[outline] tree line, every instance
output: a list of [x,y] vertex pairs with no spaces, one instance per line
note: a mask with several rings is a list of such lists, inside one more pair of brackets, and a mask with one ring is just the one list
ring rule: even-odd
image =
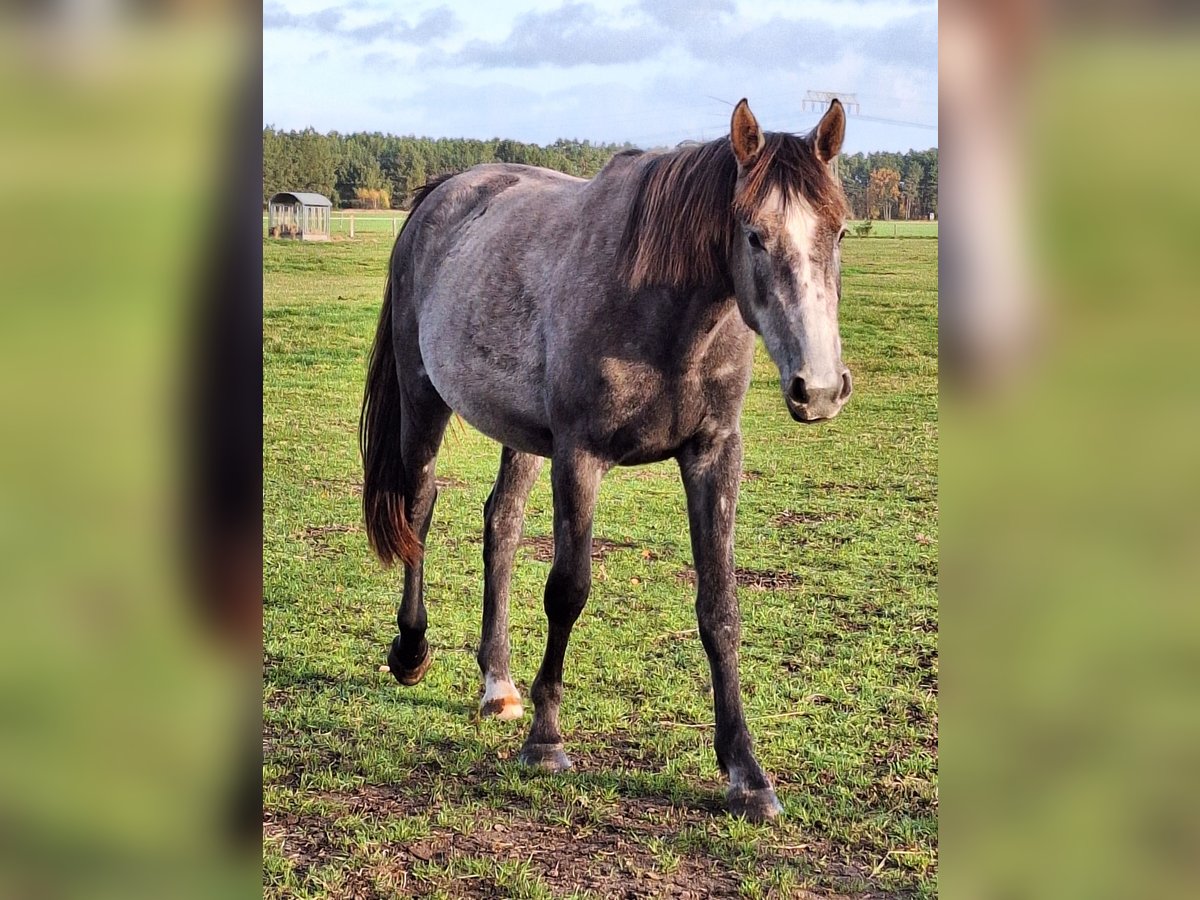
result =
[[[322,134],[310,128],[300,131],[282,131],[268,125],[263,131],[263,203],[276,191],[313,191],[327,196],[340,208],[406,208],[413,193],[431,177],[447,171],[459,171],[480,163],[505,162],[542,166],[585,178],[594,177],[613,155],[634,145],[559,139],[546,147],[507,139],[423,138],[376,133]],[[937,149],[921,151],[843,155],[837,165],[855,218],[925,218],[937,209]]]
[[375,133],[321,134],[310,128],[302,131],[280,131],[268,126],[263,132],[263,203],[275,192],[287,190],[313,191],[329,197],[337,207],[406,207],[413,193],[430,178],[447,171],[460,171],[480,163],[505,162],[542,166],[582,177],[593,177],[615,153],[633,146],[628,144],[594,144],[588,141],[559,140],[545,147],[506,139],[422,138]]
[[925,219],[938,213],[938,149],[932,148],[924,151],[860,153],[839,156],[838,168],[853,217],[859,219]]

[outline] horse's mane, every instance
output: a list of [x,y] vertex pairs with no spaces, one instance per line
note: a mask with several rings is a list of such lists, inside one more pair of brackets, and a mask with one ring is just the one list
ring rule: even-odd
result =
[[733,249],[737,216],[747,217],[777,189],[786,207],[800,196],[820,212],[841,219],[847,215],[847,205],[841,186],[814,154],[808,140],[788,133],[765,133],[765,143],[735,196],[738,178],[737,163],[728,137],[706,143],[682,146],[670,152],[648,156],[645,164],[636,174],[635,197],[628,214],[618,252],[619,271],[632,291],[655,285],[684,288],[728,282],[727,261]]

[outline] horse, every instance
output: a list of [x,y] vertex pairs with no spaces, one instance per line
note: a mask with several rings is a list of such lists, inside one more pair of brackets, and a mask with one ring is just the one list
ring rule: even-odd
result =
[[744,98],[733,110],[729,136],[666,151],[617,153],[591,181],[523,164],[486,164],[432,180],[417,192],[410,215],[393,245],[381,313],[369,362],[358,434],[364,467],[363,508],[368,541],[384,565],[404,564],[403,593],[387,666],[401,685],[416,685],[431,663],[423,589],[423,550],[436,498],[435,461],[452,412],[502,445],[498,476],[484,507],[482,636],[476,657],[484,680],[480,714],[515,720],[525,712],[509,671],[509,583],[527,499],[545,458],[551,460],[554,556],[543,594],[548,633],[543,659],[530,691],[535,713],[519,757],[525,765],[552,772],[571,768],[558,724],[569,635],[590,594],[593,514],[600,480],[610,468],[677,459],[684,488],[695,569],[698,630],[710,666],[715,708],[715,752],[731,813],[761,822],[783,811],[771,782],[754,755],[742,704],[738,670],[740,622],[733,557],[734,524],[742,462],[741,409],[750,380],[757,333],[779,371],[784,404],[795,421],[811,424],[835,417],[852,394],[851,375],[842,361],[838,314],[841,293],[839,248],[849,211],[840,184],[829,169],[843,142],[846,114],[835,99],[809,134],[763,132]]

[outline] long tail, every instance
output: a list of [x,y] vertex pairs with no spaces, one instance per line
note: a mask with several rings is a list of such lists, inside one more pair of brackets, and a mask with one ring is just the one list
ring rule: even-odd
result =
[[400,560],[411,566],[418,564],[422,554],[422,545],[407,517],[404,490],[404,468],[402,452],[402,399],[397,373],[392,328],[392,276],[389,271],[385,289],[384,301],[370,358],[359,427],[359,441],[364,467],[363,506],[365,525],[370,544],[383,564],[389,566]]
[[[363,505],[365,525],[370,544],[381,561],[389,567],[399,560],[414,567],[421,559],[423,547],[408,518],[404,491],[405,473],[402,451],[402,396],[398,377],[392,325],[393,313],[393,274],[398,255],[394,253],[389,265],[383,304],[370,357],[359,426],[359,442],[364,468]],[[417,192],[405,228],[419,205],[442,183],[452,177],[453,173],[434,178]],[[404,236],[403,228],[397,244]]]

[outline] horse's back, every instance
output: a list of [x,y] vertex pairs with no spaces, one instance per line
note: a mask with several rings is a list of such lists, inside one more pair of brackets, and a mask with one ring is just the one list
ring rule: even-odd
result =
[[442,183],[413,216],[411,240],[401,247],[401,265],[411,267],[411,297],[422,357],[428,377],[447,404],[479,430],[516,449],[548,455],[552,443],[544,393],[545,364],[544,287],[554,266],[562,257],[562,237],[578,223],[579,196],[588,181],[546,169],[512,164],[485,164],[468,170]]

